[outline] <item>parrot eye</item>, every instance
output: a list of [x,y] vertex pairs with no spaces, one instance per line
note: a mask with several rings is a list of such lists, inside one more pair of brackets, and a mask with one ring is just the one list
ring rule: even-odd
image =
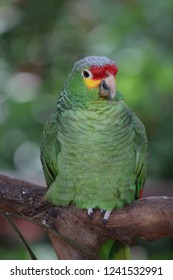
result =
[[85,78],[92,78],[92,74],[89,70],[85,69],[82,71],[82,76]]

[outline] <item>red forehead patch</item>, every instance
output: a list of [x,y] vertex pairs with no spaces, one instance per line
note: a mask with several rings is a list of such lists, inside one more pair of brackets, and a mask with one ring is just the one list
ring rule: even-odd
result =
[[93,75],[93,78],[91,79],[97,80],[105,78],[107,74],[108,73],[112,74],[114,76],[117,74],[118,70],[118,69],[115,64],[109,64],[102,67],[100,66],[91,66],[89,70],[90,70]]

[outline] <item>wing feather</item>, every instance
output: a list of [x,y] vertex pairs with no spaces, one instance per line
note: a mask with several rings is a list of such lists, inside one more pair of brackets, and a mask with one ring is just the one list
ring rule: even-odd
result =
[[144,125],[141,122],[136,116],[134,113],[132,116],[132,122],[135,134],[133,141],[133,143],[136,153],[135,173],[136,175],[136,198],[139,198],[140,196],[140,191],[143,189],[146,177],[147,170],[148,164],[149,153],[148,144],[147,138]]
[[57,114],[53,113],[49,118],[45,124],[40,148],[41,150],[41,160],[43,168],[45,179],[48,186],[49,187],[54,181],[58,173],[58,165],[57,161],[58,155],[60,151],[60,144],[57,138]]

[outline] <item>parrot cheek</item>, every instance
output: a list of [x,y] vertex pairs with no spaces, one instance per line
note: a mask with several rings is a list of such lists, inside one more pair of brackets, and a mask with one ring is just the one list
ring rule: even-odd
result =
[[83,79],[88,89],[95,89],[100,85],[101,81],[102,80],[93,80],[92,78],[88,78],[88,79],[85,78]]

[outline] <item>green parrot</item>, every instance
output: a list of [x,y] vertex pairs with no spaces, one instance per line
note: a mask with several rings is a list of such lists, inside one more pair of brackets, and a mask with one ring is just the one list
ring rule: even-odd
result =
[[[125,103],[121,94],[117,92],[115,79],[118,69],[114,61],[106,57],[92,56],[88,56],[76,62],[58,98],[57,108],[47,121],[44,128],[41,144],[41,160],[45,177],[48,187],[46,197],[53,205],[66,207],[71,203],[82,209],[87,209],[88,215],[92,217],[94,209],[100,209],[103,216],[103,222],[106,223],[113,209],[119,209],[141,197],[147,171],[148,153],[148,144],[145,129],[141,122]],[[115,245],[111,241],[108,247],[112,250]]]

